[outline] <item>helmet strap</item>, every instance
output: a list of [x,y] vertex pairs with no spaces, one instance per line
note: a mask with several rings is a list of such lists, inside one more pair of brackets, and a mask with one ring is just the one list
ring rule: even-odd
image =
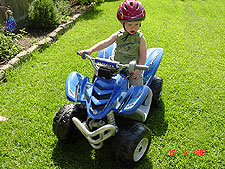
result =
[[126,32],[127,32],[127,31],[125,27],[125,22],[121,23],[123,24],[123,27]]

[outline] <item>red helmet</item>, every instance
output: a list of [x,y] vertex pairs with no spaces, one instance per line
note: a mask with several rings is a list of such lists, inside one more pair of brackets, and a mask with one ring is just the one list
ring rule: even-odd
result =
[[143,6],[140,1],[134,0],[124,0],[126,1],[122,2],[118,9],[117,13],[117,17],[120,22],[139,21],[144,20],[146,15],[145,10]]

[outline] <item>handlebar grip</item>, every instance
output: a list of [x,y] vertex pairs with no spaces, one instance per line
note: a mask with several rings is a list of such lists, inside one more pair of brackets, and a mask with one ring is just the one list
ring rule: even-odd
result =
[[109,60],[110,59],[99,58],[95,58],[95,63],[100,63],[110,65],[116,68],[117,68],[118,62]]
[[143,65],[136,65],[136,69],[143,70],[149,71],[147,70],[149,70],[149,66]]
[[83,52],[81,55],[78,50],[76,53],[76,54],[81,56],[83,58],[81,59],[86,59],[87,52]]

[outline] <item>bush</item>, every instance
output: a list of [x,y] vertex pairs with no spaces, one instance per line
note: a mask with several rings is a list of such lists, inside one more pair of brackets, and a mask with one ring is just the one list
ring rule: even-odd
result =
[[29,7],[28,14],[28,18],[32,27],[39,28],[45,28],[54,27],[58,24],[57,17],[57,11],[55,6],[53,0],[34,0]]
[[0,62],[3,61],[7,60],[11,58],[19,52],[22,48],[22,46],[14,42],[18,39],[21,38],[22,35],[21,34],[17,35],[14,34],[9,32],[0,25],[0,40],[1,38],[0,43]]
[[58,17],[60,22],[67,21],[68,17],[72,12],[71,4],[70,1],[64,0],[56,0],[58,1],[54,1],[55,5],[56,5]]

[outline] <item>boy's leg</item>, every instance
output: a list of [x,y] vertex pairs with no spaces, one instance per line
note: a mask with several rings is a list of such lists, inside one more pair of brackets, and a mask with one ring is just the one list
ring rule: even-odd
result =
[[129,78],[129,84],[134,86],[137,87],[135,86],[139,86],[143,85],[143,71],[142,74],[141,72],[138,78],[138,79]]

